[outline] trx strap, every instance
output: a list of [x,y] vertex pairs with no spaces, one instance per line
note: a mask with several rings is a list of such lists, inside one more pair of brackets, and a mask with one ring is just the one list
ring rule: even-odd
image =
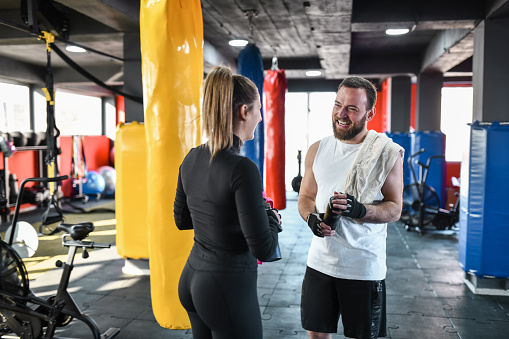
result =
[[[48,167],[48,177],[55,177],[58,173],[56,162],[57,157],[61,152],[57,145],[57,139],[60,134],[60,132],[56,126],[55,120],[54,103],[54,86],[51,62],[51,44],[54,40],[53,34],[42,31],[43,35],[38,38],[46,40],[47,58],[47,62],[45,80],[46,87],[42,89],[45,92],[47,104],[47,127],[46,131],[47,141],[47,153],[45,159],[46,164]],[[54,192],[54,189],[50,190]]]
[[[58,197],[56,195],[52,195],[50,203],[47,209],[43,214],[42,218],[42,222],[39,228],[39,232],[43,234],[49,235],[53,234],[57,232],[56,227],[52,230],[49,230],[49,233],[45,232],[42,231],[43,227],[47,226],[54,223],[61,222],[63,219],[63,213],[59,205]],[[54,209],[57,214],[55,215],[50,216],[50,210],[53,205]]]
[[[54,37],[52,33],[43,31],[39,39],[44,39],[46,42],[47,58],[47,62],[45,80],[46,87],[43,90],[46,96],[47,106],[47,127],[46,131],[47,143],[47,153],[45,157],[45,164],[46,162],[48,172],[47,177],[52,178],[58,176],[59,174],[57,162],[57,156],[62,153],[57,144],[57,139],[60,134],[55,122],[54,102],[54,86],[52,69],[51,64],[51,46],[54,41]],[[63,219],[63,214],[60,208],[57,196],[58,196],[58,183],[54,182],[50,182],[49,187],[51,195],[51,200],[46,211],[42,217],[42,223],[40,227],[40,233],[47,234],[42,231],[43,226],[62,221]],[[57,215],[50,216],[50,211],[53,207]],[[49,233],[52,234],[56,232],[56,228]]]

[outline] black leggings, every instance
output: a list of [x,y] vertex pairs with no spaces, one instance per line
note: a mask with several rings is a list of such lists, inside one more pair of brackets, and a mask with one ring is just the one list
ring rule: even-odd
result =
[[253,270],[237,272],[201,270],[193,268],[188,260],[183,270],[179,283],[178,292],[181,303],[186,310],[190,319],[194,339],[233,339],[237,338],[254,339],[259,339],[263,337],[260,311],[257,294],[257,271]]

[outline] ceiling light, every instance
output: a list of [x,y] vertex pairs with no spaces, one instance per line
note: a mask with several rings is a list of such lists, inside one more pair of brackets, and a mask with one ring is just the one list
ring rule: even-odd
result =
[[396,29],[387,29],[385,33],[388,35],[400,35],[407,34],[410,30],[407,28],[400,28]]
[[316,71],[316,70],[314,71],[308,71],[304,74],[306,74],[306,76],[311,77],[316,77],[321,75],[322,74],[321,71]]
[[229,45],[232,46],[239,47],[243,47],[247,45],[248,43],[248,41],[244,39],[234,39],[229,41]]
[[78,46],[72,45],[67,45],[66,48],[67,51],[77,53],[82,53],[87,51],[83,48]]

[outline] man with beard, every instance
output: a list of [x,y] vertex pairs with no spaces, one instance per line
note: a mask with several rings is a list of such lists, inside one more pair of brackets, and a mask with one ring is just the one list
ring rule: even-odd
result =
[[[385,292],[387,223],[399,220],[402,206],[403,172],[402,163],[403,149],[384,134],[368,131],[367,124],[375,115],[376,90],[372,83],[360,77],[348,77],[340,84],[332,112],[332,125],[334,134],[315,143],[308,150],[305,161],[305,171],[300,190],[298,204],[299,212],[314,234],[308,256],[307,267],[302,288],[301,313],[302,327],[308,331],[309,338],[332,338],[332,333],[336,333],[338,321],[341,315],[345,337],[361,339],[385,336]],[[322,221],[328,205],[339,218],[339,226],[333,229]]]

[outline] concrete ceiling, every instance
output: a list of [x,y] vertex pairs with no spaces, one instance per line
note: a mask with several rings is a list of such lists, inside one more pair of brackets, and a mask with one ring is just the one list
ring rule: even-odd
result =
[[[236,59],[241,48],[228,46],[228,41],[233,38],[247,38],[261,49],[265,69],[270,69],[273,56],[277,56],[279,68],[285,69],[289,84],[296,88],[308,86],[308,90],[324,88],[351,74],[361,75],[377,81],[396,75],[413,75],[428,71],[442,72],[446,76],[472,76],[473,30],[479,22],[491,15],[505,15],[508,7],[507,0],[390,0],[382,1],[360,0],[202,0],[205,45],[204,52],[205,71],[215,64],[228,63],[235,68]],[[69,57],[80,66],[101,80],[113,86],[123,86],[124,56],[124,34],[138,32],[140,1],[133,0],[0,0],[0,81],[43,84],[47,57],[44,42],[38,40],[36,35],[26,32],[31,29],[19,13],[24,4],[38,3],[40,28],[58,31],[56,45],[64,49],[67,40],[94,50],[82,54],[68,53]],[[100,89],[68,66],[62,59],[54,54],[52,61],[57,86],[98,95],[105,95],[109,92]],[[384,33],[386,28],[410,28],[412,32],[403,36],[389,36]],[[312,79],[304,77],[307,70],[322,70],[322,76]],[[55,24],[66,22],[66,27]]]

